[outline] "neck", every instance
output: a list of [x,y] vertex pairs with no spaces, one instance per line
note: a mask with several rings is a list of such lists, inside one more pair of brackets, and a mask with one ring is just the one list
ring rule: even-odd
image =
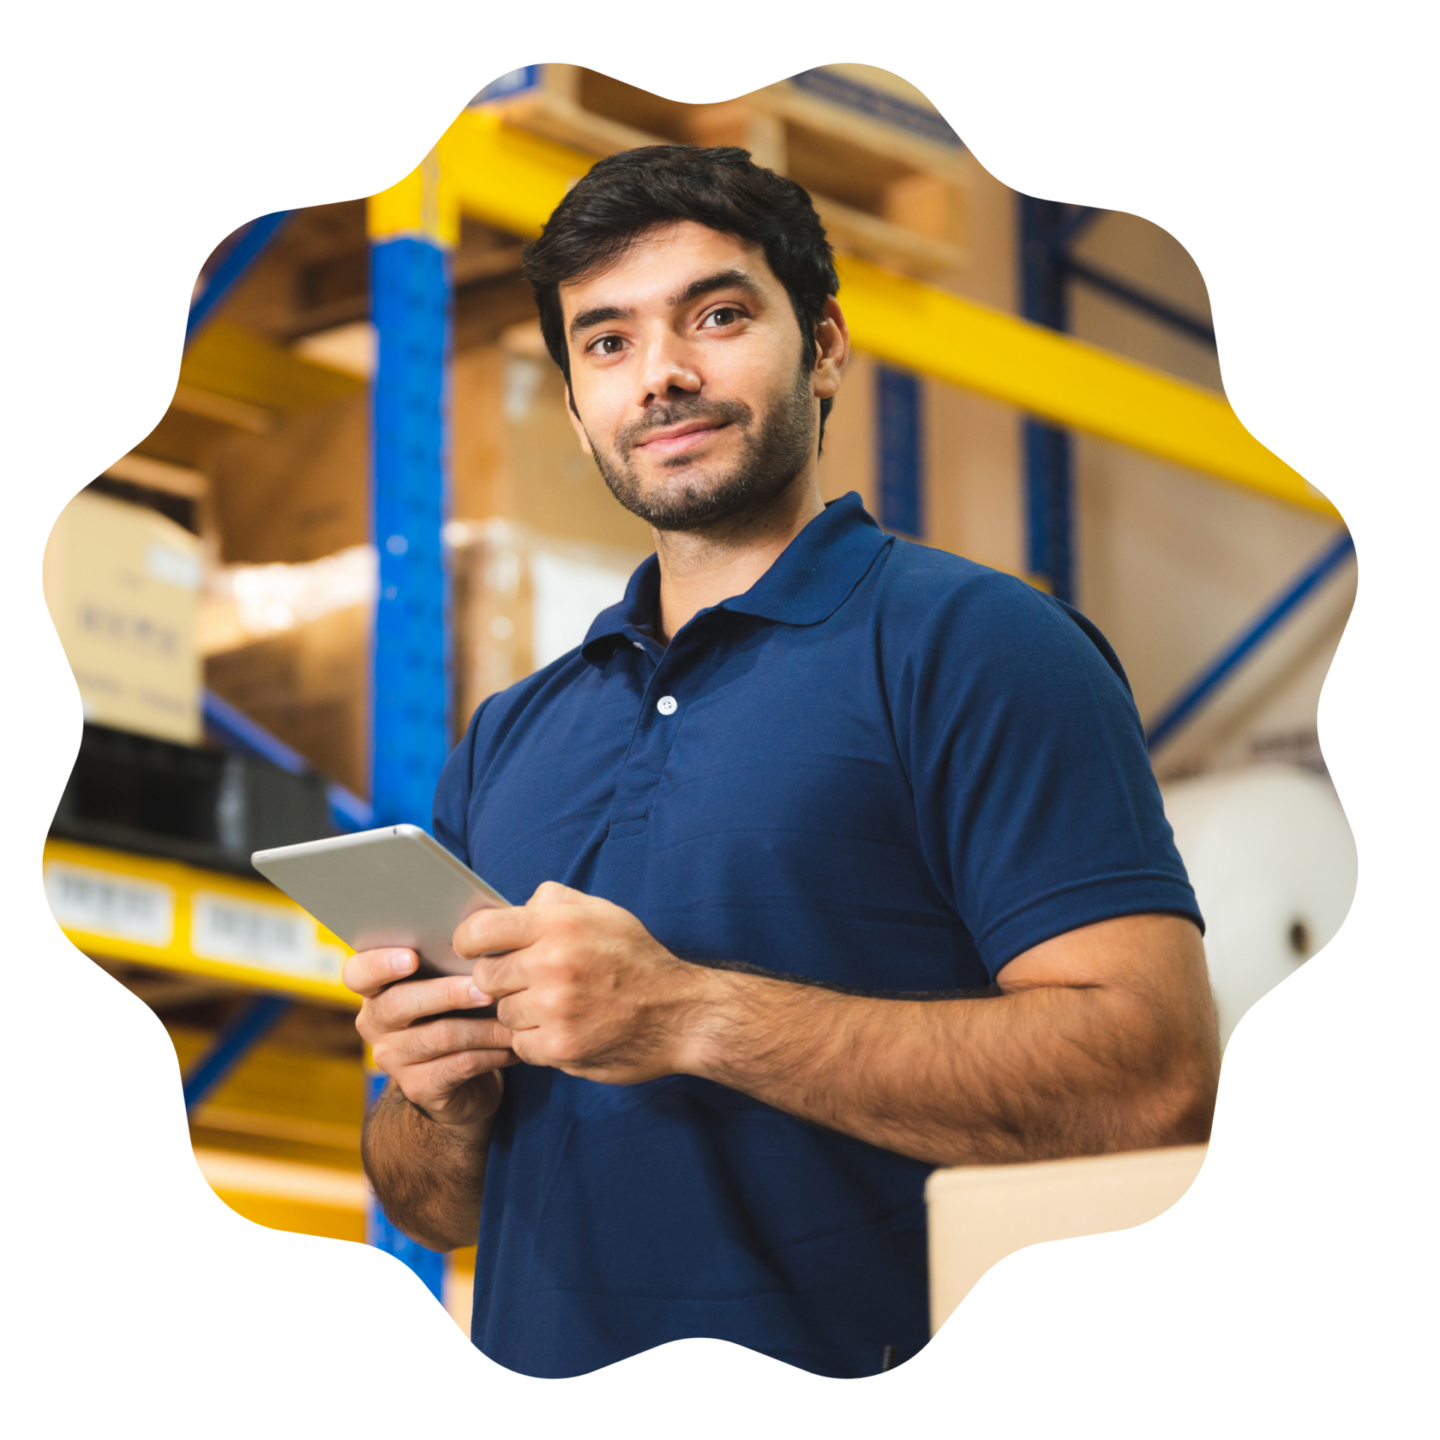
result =
[[807,466],[787,488],[758,511],[747,512],[702,531],[653,531],[660,572],[659,640],[666,644],[697,612],[751,589],[802,529],[824,509],[814,464]]

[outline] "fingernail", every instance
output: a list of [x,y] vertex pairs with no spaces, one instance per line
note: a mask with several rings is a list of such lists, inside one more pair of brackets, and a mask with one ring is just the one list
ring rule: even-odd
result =
[[491,997],[483,993],[473,984],[469,988],[469,998],[472,1004],[484,1005],[491,1003]]
[[393,970],[398,974],[406,973],[410,968],[410,957],[405,951],[392,953],[390,962]]

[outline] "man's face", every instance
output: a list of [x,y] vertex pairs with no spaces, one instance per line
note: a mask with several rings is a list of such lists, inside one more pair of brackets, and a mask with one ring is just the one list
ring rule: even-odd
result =
[[569,350],[576,432],[620,503],[660,530],[696,530],[763,509],[816,459],[819,398],[838,388],[839,369],[823,362],[818,374],[802,366],[802,338],[788,294],[770,269],[760,247],[689,221],[646,232],[605,272],[559,289]]

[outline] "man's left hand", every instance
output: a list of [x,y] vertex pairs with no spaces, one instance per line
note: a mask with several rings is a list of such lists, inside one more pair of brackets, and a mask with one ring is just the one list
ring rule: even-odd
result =
[[616,905],[553,882],[545,882],[523,907],[479,911],[458,926],[453,942],[457,955],[474,960],[474,985],[497,1002],[497,1019],[513,1033],[512,1049],[522,1061],[605,1083],[630,1085],[683,1070],[686,1044],[697,1017],[707,969],[681,961],[658,943],[632,914]]

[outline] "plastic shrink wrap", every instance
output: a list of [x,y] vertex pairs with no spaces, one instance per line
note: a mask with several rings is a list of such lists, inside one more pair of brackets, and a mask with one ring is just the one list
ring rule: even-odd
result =
[[1326,779],[1301,767],[1267,764],[1173,783],[1163,789],[1165,808],[1207,925],[1205,945],[1224,1044],[1246,1010],[1334,938],[1348,911],[1356,888],[1357,856],[1351,831],[1335,792]]

